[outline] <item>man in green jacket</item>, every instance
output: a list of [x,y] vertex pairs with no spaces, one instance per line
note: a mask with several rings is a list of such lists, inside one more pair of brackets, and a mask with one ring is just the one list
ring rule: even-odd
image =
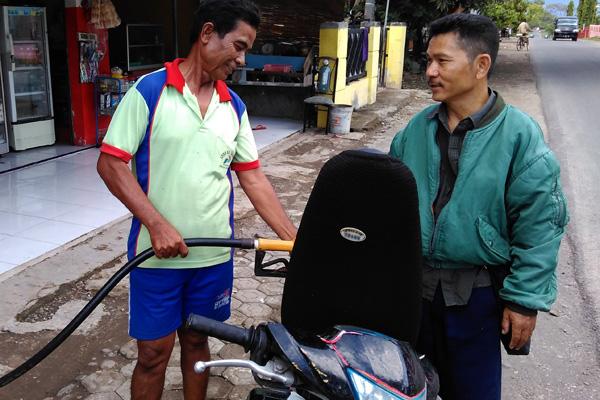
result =
[[[427,76],[434,100],[441,102],[418,113],[392,141],[390,153],[403,161],[412,171],[417,181],[424,257],[423,274],[423,316],[417,349],[431,360],[440,374],[440,396],[444,399],[501,399],[501,379],[500,333],[509,335],[509,349],[519,349],[532,337],[538,310],[548,311],[557,294],[556,269],[560,242],[569,218],[561,186],[559,163],[544,141],[542,130],[534,119],[504,102],[501,96],[487,87],[499,46],[498,29],[487,17],[468,14],[453,14],[434,21],[430,27]],[[499,296],[504,306],[500,312],[490,276],[501,270],[508,272]]]

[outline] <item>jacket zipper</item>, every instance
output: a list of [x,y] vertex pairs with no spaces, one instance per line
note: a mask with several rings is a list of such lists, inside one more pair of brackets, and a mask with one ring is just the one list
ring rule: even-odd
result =
[[[433,227],[432,232],[430,239],[429,250],[429,258],[432,259],[433,251],[433,245],[437,226],[434,209],[434,204],[436,199],[439,194],[440,184],[440,177],[441,157],[441,153],[438,161],[437,176],[437,183],[434,197],[433,198],[430,209],[432,217],[432,223]],[[440,152],[439,146],[436,146],[438,150],[439,154]]]

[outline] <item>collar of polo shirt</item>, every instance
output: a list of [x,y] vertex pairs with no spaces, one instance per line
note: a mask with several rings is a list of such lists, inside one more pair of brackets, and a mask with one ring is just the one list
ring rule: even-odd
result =
[[[179,64],[186,60],[183,58],[178,58],[172,62],[168,62],[164,64],[167,72],[167,77],[166,84],[175,87],[183,95],[183,89],[185,85],[185,80],[179,68]],[[224,81],[215,81],[215,88],[221,102],[230,101],[232,100],[231,96]]]

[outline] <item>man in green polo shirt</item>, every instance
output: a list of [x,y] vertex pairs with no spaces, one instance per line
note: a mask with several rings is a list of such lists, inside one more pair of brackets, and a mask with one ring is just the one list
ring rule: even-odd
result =
[[[260,21],[260,10],[248,0],[201,0],[193,21],[191,36],[192,48],[187,58],[164,64],[165,68],[144,76],[130,89],[117,109],[101,148],[98,170],[111,192],[127,206],[134,215],[128,245],[129,258],[151,246],[156,255],[130,273],[130,335],[137,339],[139,356],[132,378],[132,399],[161,399],[167,364],[174,345],[176,331],[180,340],[184,393],[186,399],[205,399],[208,373],[197,375],[192,368],[196,361],[210,359],[207,337],[184,331],[182,321],[190,312],[220,320],[228,319],[233,275],[232,250],[219,248],[187,248],[182,238],[203,237],[233,237],[233,188],[231,170],[235,171],[241,186],[261,216],[280,238],[291,241],[298,231],[287,216],[274,191],[261,169],[245,105],[222,81],[245,62],[245,55],[253,44]],[[127,165],[131,161],[132,171]]]

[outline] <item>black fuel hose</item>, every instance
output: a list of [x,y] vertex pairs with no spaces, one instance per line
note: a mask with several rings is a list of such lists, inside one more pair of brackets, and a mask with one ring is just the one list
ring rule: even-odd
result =
[[[126,263],[118,272],[113,275],[88,303],[66,327],[50,342],[33,356],[11,372],[0,378],[0,388],[15,380],[34,367],[50,354],[71,335],[120,281],[136,267],[146,260],[154,255],[153,249],[147,249]],[[188,247],[224,247],[248,249],[255,249],[255,239],[223,239],[199,238],[197,239],[185,239],[184,241]]]

